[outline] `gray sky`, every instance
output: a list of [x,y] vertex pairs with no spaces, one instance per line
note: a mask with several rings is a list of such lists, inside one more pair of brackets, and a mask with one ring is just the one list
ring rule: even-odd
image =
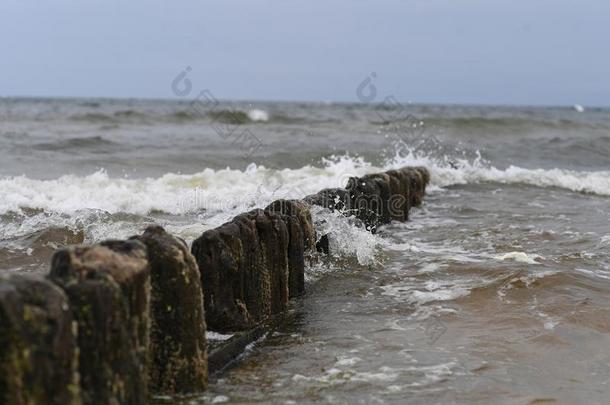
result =
[[356,86],[373,71],[377,74],[375,84],[381,96],[392,95],[402,102],[502,104],[610,105],[610,46],[610,3],[606,0],[439,0],[367,1],[363,0],[277,1],[233,0],[218,1],[106,0],[1,0],[0,13],[0,96],[80,96],[176,98],[169,87],[174,77],[187,66],[193,68],[189,76],[195,90],[209,88],[218,98],[233,99],[357,101]]

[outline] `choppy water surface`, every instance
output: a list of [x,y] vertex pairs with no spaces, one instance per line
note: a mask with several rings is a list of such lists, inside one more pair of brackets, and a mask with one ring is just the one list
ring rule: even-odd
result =
[[321,231],[330,231],[334,255],[329,258],[317,258],[308,270],[308,295],[294,302],[289,320],[264,341],[251,347],[240,363],[212,381],[209,393],[186,400],[195,403],[507,403],[607,403],[610,382],[610,112],[601,109],[578,112],[571,109],[409,106],[397,114],[373,106],[275,103],[237,103],[229,108],[242,112],[236,131],[247,130],[261,142],[256,149],[222,130],[217,114],[197,115],[183,102],[83,100],[18,100],[0,99],[0,272],[46,272],[53,249],[64,245],[132,235],[154,221],[188,240],[241,212],[281,197],[300,197],[326,187],[344,186],[347,177],[412,164],[427,165],[433,178],[423,208],[413,210],[411,222],[386,226],[376,235],[368,234],[341,217],[316,208]]

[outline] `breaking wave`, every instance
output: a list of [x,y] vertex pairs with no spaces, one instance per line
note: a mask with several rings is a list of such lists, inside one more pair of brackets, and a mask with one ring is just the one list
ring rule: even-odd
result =
[[132,179],[128,178],[111,178],[103,169],[87,176],[65,175],[53,180],[40,180],[19,176],[0,179],[2,194],[0,201],[0,214],[19,211],[25,208],[68,214],[84,209],[97,209],[112,213],[120,212],[142,214],[158,211],[174,215],[207,212],[221,212],[231,215],[256,207],[262,206],[277,198],[299,198],[327,187],[344,187],[349,177],[409,165],[422,165],[428,167],[431,173],[431,192],[448,186],[486,182],[506,184],[523,184],[541,187],[555,187],[572,191],[610,196],[610,171],[585,172],[560,169],[529,169],[513,166],[503,169],[494,168],[479,157],[472,160],[442,159],[432,158],[423,153],[411,150],[404,154],[398,154],[381,167],[377,167],[361,158],[348,156],[340,156],[324,160],[322,167],[309,165],[296,169],[273,169],[260,165],[252,164],[243,171],[228,168],[219,170],[208,169],[192,174],[177,174],[169,173],[157,178]]
[[345,157],[328,160],[324,167],[305,166],[299,169],[272,169],[253,164],[243,171],[228,168],[220,170],[207,169],[190,175],[168,173],[158,178],[133,179],[127,178],[112,178],[103,169],[86,176],[65,175],[53,180],[40,180],[19,176],[0,179],[0,187],[3,195],[0,201],[0,214],[27,208],[69,214],[85,209],[96,209],[114,213],[120,212],[142,214],[158,211],[175,215],[194,213],[205,211],[234,213],[265,204],[279,198],[298,198],[317,192],[322,188],[344,186],[350,176],[359,175],[378,170],[363,160]]
[[386,167],[395,168],[407,165],[420,165],[428,167],[431,173],[431,186],[436,189],[454,185],[473,184],[484,182],[506,184],[521,184],[540,187],[554,187],[577,192],[594,194],[606,196],[610,196],[610,171],[579,171],[556,168],[552,169],[544,169],[540,168],[532,169],[524,168],[512,165],[505,169],[500,169],[483,160],[477,151],[475,159],[453,158],[445,155],[439,158],[431,157],[427,154],[413,149],[407,149],[404,153],[396,155]]

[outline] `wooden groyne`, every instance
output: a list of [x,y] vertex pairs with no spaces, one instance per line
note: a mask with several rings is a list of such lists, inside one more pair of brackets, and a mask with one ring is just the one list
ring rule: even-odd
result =
[[[57,251],[53,257],[50,273],[45,277],[14,275],[0,278],[0,404],[46,403],[51,404],[144,404],[151,395],[199,392],[206,389],[208,372],[221,370],[239,354],[247,344],[260,337],[286,310],[290,299],[304,294],[306,257],[316,251],[329,252],[328,236],[316,234],[310,210],[311,205],[318,205],[357,218],[371,231],[393,220],[406,221],[411,207],[421,204],[429,178],[426,168],[407,168],[350,179],[345,189],[327,189],[299,200],[276,200],[267,207],[241,214],[217,228],[205,232],[194,241],[190,251],[184,241],[169,234],[158,226],[150,226],[144,233],[125,240],[110,240],[87,246],[77,246]],[[205,330],[235,334],[231,339],[211,350],[209,361]]]

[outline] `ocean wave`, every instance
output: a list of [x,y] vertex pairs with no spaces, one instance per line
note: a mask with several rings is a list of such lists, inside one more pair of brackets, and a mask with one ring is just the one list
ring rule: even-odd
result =
[[[424,126],[428,128],[445,128],[453,131],[470,132],[501,133],[508,133],[543,130],[564,130],[601,129],[605,130],[609,128],[607,124],[598,122],[591,123],[583,120],[579,115],[572,118],[553,116],[544,117],[540,116],[536,117],[531,116],[523,117],[509,116],[505,117],[461,116],[447,117],[431,116],[425,117]],[[405,125],[412,125],[415,117],[403,111],[395,111],[393,115],[390,109],[388,113],[382,110],[378,114],[378,119],[371,120],[369,124],[394,127]]]
[[186,175],[169,173],[157,178],[132,179],[126,178],[112,178],[103,169],[86,176],[65,175],[53,180],[36,180],[25,176],[7,177],[0,180],[3,197],[0,201],[0,214],[32,207],[50,212],[72,214],[82,209],[95,209],[113,213],[121,212],[144,214],[157,211],[175,215],[205,212],[215,212],[224,213],[226,218],[251,208],[263,206],[278,198],[300,198],[326,187],[340,187],[345,185],[350,176],[358,176],[380,170],[361,159],[344,156],[327,160],[324,167],[306,166],[299,169],[272,169],[253,164],[243,171],[228,168],[220,170],[206,169],[198,173]]
[[404,301],[414,305],[421,305],[441,301],[451,301],[469,295],[473,287],[467,283],[461,285],[449,282],[429,282],[424,285],[419,285],[407,283],[403,283],[381,286],[382,295],[388,296],[400,301]]
[[107,148],[113,146],[119,146],[119,145],[100,136],[94,136],[90,137],[81,137],[65,139],[54,142],[48,142],[35,144],[30,147],[40,150],[58,151],[63,150],[86,149]]
[[506,260],[529,264],[540,264],[539,260],[543,258],[539,255],[535,254],[528,254],[524,252],[512,251],[514,252],[510,252],[501,254],[494,256],[497,260],[504,261]]
[[540,168],[532,169],[524,168],[512,165],[505,169],[499,169],[484,161],[477,152],[477,158],[470,160],[459,158],[452,158],[448,156],[432,157],[426,153],[412,149],[406,149],[406,152],[398,153],[386,167],[396,168],[408,165],[426,166],[431,172],[431,187],[436,189],[456,185],[483,183],[520,184],[541,187],[555,187],[576,192],[610,196],[610,171],[580,171],[557,168],[551,169],[544,169]]
[[[167,228],[188,240],[207,229],[221,224],[239,213],[258,207],[263,207],[278,198],[299,198],[318,192],[321,188],[345,186],[349,177],[362,175],[380,170],[361,159],[344,156],[329,159],[323,167],[306,166],[299,169],[275,170],[252,164],[244,171],[229,169],[217,170],[207,169],[191,175],[167,174],[158,178],[131,179],[110,177],[105,171],[101,170],[87,176],[66,175],[54,180],[37,180],[23,176],[0,179],[0,187],[3,191],[3,197],[0,201],[0,213],[5,215],[1,228],[6,238],[57,226],[67,226],[75,230],[86,229],[86,240],[93,240],[110,237],[124,237],[136,232],[145,222],[155,220],[145,217],[149,215],[162,218],[164,214],[193,216],[193,226],[165,224]],[[335,260],[353,256],[359,265],[377,264],[376,256],[383,240],[339,214],[320,209],[314,213],[319,235],[328,235]],[[14,216],[20,217],[29,212],[36,212],[25,220],[8,220]],[[121,220],[120,215],[136,216]]]
[[155,117],[148,114],[146,112],[132,109],[126,109],[124,110],[118,110],[111,113],[93,112],[88,112],[69,116],[69,119],[73,121],[95,123],[108,123],[131,122],[135,121],[140,122],[150,119],[154,119]]
[[232,107],[228,106],[215,108],[194,104],[183,108],[160,111],[155,111],[132,109],[125,109],[113,111],[87,111],[70,115],[66,118],[73,121],[96,124],[145,123],[159,122],[182,123],[197,122],[218,123],[234,125],[240,125],[262,123],[287,124],[312,124],[334,122],[339,122],[339,120],[331,119],[320,119],[289,115],[281,113],[271,113],[264,109],[256,108]]
[[93,113],[89,112],[90,113],[76,114],[69,117],[70,120],[82,122],[101,123],[111,123],[116,121],[114,117],[107,114],[101,113],[96,113],[98,112]]
[[27,208],[41,209],[46,211],[70,214],[82,209],[97,209],[112,213],[122,212],[140,214],[146,214],[156,211],[175,215],[204,212],[225,214],[222,221],[248,209],[262,206],[278,198],[298,198],[315,193],[325,187],[344,187],[349,177],[410,165],[420,165],[428,167],[431,173],[430,190],[435,191],[448,186],[486,182],[509,184],[523,184],[541,187],[555,187],[573,191],[610,196],[610,171],[583,172],[560,169],[529,169],[513,166],[503,170],[487,165],[479,159],[472,161],[463,160],[445,161],[430,158],[424,154],[411,151],[405,154],[396,156],[382,167],[376,167],[363,159],[349,156],[333,157],[324,161],[322,167],[309,165],[296,169],[273,169],[260,165],[252,164],[242,171],[228,168],[217,170],[207,168],[200,172],[192,174],[177,174],[169,173],[157,178],[132,179],[126,178],[111,178],[103,169],[87,176],[65,175],[53,180],[38,180],[23,176],[0,178],[0,187],[3,195],[0,201],[0,214]]
[[[65,175],[53,180],[40,180],[21,176],[0,178],[0,230],[8,247],[22,251],[33,249],[51,242],[73,240],[90,242],[107,238],[123,238],[137,233],[150,223],[159,222],[170,231],[190,241],[206,230],[220,225],[240,213],[258,207],[262,207],[279,198],[300,198],[326,188],[346,186],[348,178],[407,165],[427,165],[431,174],[430,190],[434,193],[452,185],[492,182],[508,184],[525,184],[541,187],[556,187],[571,191],[610,195],[610,172],[581,172],[558,169],[530,169],[511,167],[503,170],[495,168],[478,157],[470,160],[432,157],[428,154],[410,149],[399,154],[380,166],[376,166],[362,158],[350,156],[335,156],[325,160],[321,166],[307,165],[297,169],[274,169],[252,164],[242,171],[228,168],[219,170],[208,169],[192,174],[169,173],[157,178],[114,178],[101,170],[86,176]],[[355,266],[377,266],[386,260],[385,251],[409,251],[413,257],[432,255],[448,263],[473,264],[490,261],[514,261],[527,264],[544,264],[545,260],[537,254],[520,252],[470,252],[455,246],[439,247],[413,242],[397,244],[380,234],[372,235],[350,218],[315,207],[312,212],[318,235],[328,235],[332,254],[323,262],[315,263],[307,269],[307,281],[316,280],[322,273]],[[453,300],[469,295],[474,287],[469,283],[457,283],[449,279],[446,283],[389,287],[384,290],[386,295],[398,295],[416,305]],[[428,267],[418,275],[438,272],[439,268]],[[603,236],[599,245],[606,245],[609,237]],[[427,226],[423,218],[416,225]],[[49,252],[40,249],[42,257]],[[483,283],[496,284],[491,279]]]
[[247,114],[250,121],[257,122],[265,122],[269,121],[269,115],[265,110],[255,109],[250,109]]
[[192,121],[201,120],[207,117],[210,121],[236,125],[240,125],[257,122],[267,122],[271,119],[267,111],[259,109],[252,109],[247,111],[243,111],[236,109],[228,109],[212,110],[205,112],[200,112],[195,107],[187,110],[180,110],[172,113],[167,117],[171,120],[178,121]]
[[236,109],[222,109],[218,110],[212,110],[207,113],[207,115],[212,121],[235,125],[240,125],[259,122],[268,122],[270,118],[267,111],[259,109],[251,109],[247,111],[244,111]]

